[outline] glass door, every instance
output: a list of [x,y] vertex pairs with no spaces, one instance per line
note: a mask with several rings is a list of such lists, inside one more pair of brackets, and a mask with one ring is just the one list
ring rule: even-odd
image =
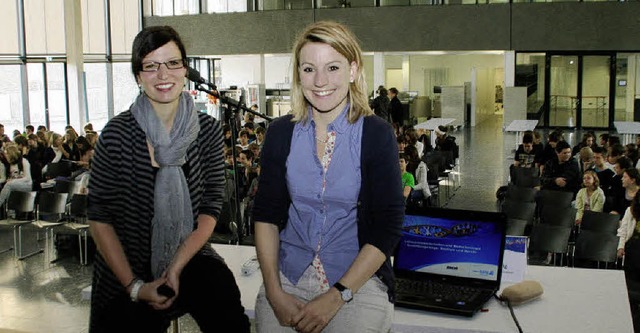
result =
[[610,85],[610,70],[611,56],[582,56],[582,90],[581,99],[580,103],[581,107],[580,118],[581,127],[607,127],[609,123]]
[[575,127],[577,123],[576,119],[578,106],[579,102],[578,97],[578,56],[555,55],[551,56],[549,77],[550,81],[549,98],[549,125],[552,127]]

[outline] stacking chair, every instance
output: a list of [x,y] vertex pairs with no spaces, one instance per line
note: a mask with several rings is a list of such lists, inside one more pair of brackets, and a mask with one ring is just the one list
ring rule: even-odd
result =
[[520,202],[535,202],[535,197],[537,192],[538,191],[532,188],[510,185],[507,189],[505,196],[505,200],[508,200]]
[[567,227],[572,228],[575,224],[575,220],[576,212],[575,208],[552,205],[547,205],[543,206],[542,211],[540,217],[540,222],[544,224],[551,225]]
[[[62,193],[40,192],[38,196],[37,216],[35,220],[31,225],[44,231],[45,235],[45,247],[44,251],[45,257],[45,262],[51,262],[54,251],[54,237],[53,228],[63,224],[63,222],[59,222],[66,211],[67,193]],[[53,216],[53,220],[43,220],[41,215]]]
[[540,193],[541,200],[540,202],[543,207],[549,205],[559,207],[570,207],[571,203],[573,200],[573,193],[569,192],[562,191],[546,190],[541,190]]
[[619,224],[620,219],[620,215],[611,214],[607,213],[590,211],[585,211],[582,218],[581,227],[581,231],[586,230],[613,235],[617,235],[617,231]]
[[79,256],[81,265],[87,265],[88,261],[88,238],[90,237],[89,230],[89,226],[86,222],[87,212],[87,195],[76,194],[71,197],[68,213],[69,222],[63,224],[53,231],[57,234],[67,234],[78,235]]
[[80,183],[76,181],[62,180],[56,180],[56,182],[54,186],[54,191],[57,193],[67,193],[68,195],[68,199],[70,200],[73,194],[77,194],[79,192],[80,188]]
[[619,240],[618,236],[606,233],[583,229],[577,237],[575,245],[574,255],[575,259],[589,260],[597,262],[597,268],[600,268],[600,262],[604,262],[606,270],[608,263],[615,263],[617,260],[617,248]]
[[527,221],[528,226],[534,223],[533,222],[536,206],[535,202],[523,202],[513,201],[508,199],[503,202],[502,206],[502,210],[509,219],[516,219],[523,220]]
[[526,228],[529,224],[529,221],[525,220],[515,219],[508,218],[507,223],[506,234],[512,236],[525,236],[526,232]]
[[527,168],[515,167],[514,170],[515,175],[515,179],[513,180],[513,184],[519,187],[532,188],[540,185],[540,180],[537,168]]
[[[23,259],[30,256],[41,252],[42,250],[36,251],[27,255],[23,255],[22,250],[22,226],[32,222],[32,215],[35,210],[35,204],[36,192],[30,192],[12,191],[5,205],[6,211],[6,219],[0,221],[0,227],[9,227],[13,229],[13,246],[0,252],[6,252],[13,249],[15,257],[19,259]],[[10,217],[9,211],[14,211],[14,217]]]
[[568,253],[568,243],[571,232],[571,228],[566,227],[542,224],[536,224],[532,229],[530,237],[530,243],[529,250],[531,251],[545,253],[552,253],[553,263],[556,264],[556,254],[561,254],[561,264],[563,261],[564,255]]
[[47,164],[46,178],[50,179],[54,179],[58,177],[67,177],[71,175],[72,166],[70,161],[59,161],[61,162]]

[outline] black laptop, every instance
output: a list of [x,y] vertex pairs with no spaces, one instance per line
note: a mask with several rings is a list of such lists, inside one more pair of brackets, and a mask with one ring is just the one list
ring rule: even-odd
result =
[[479,311],[499,288],[501,278],[506,226],[506,216],[501,213],[446,209],[427,208],[423,210],[407,211],[403,226],[402,237],[395,254],[394,263],[397,296],[396,305],[404,307],[447,313],[464,316],[470,316]]

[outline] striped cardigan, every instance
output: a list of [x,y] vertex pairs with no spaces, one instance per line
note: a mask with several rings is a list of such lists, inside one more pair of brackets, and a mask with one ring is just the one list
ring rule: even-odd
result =
[[[154,211],[154,188],[156,169],[152,167],[145,134],[129,110],[113,118],[105,127],[100,136],[92,163],[91,179],[89,184],[88,207],[88,220],[111,224],[117,234],[134,274],[146,281],[153,280],[150,266],[151,246],[151,222]],[[224,183],[223,139],[220,123],[211,116],[199,113],[200,131],[197,139],[188,147],[186,162],[183,167],[188,184],[192,202],[194,221],[200,213],[210,215],[218,220],[222,206]],[[126,290],[119,282],[101,255],[97,252],[95,262],[92,288],[91,317],[97,316],[111,298],[126,295]],[[215,255],[209,246],[204,246],[200,253]]]

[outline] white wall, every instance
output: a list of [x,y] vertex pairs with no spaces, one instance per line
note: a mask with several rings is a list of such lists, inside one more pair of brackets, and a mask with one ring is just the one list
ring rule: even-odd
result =
[[265,89],[280,89],[288,85],[291,81],[292,70],[291,65],[291,56],[288,54],[281,54],[277,55],[273,55],[265,56]]
[[221,60],[221,76],[222,80],[219,88],[223,89],[233,85],[240,87],[244,87],[248,84],[260,83],[261,72],[260,63],[260,55],[239,55],[237,56],[220,56]]
[[[424,87],[424,70],[428,68],[449,68],[449,86],[463,86],[465,82],[471,81],[471,68],[504,68],[504,55],[471,55],[416,55],[410,57],[411,66],[410,67],[409,90],[414,91],[418,91],[418,94],[422,96],[428,95],[427,93],[433,87]],[[500,84],[503,82],[498,82],[495,84]]]

